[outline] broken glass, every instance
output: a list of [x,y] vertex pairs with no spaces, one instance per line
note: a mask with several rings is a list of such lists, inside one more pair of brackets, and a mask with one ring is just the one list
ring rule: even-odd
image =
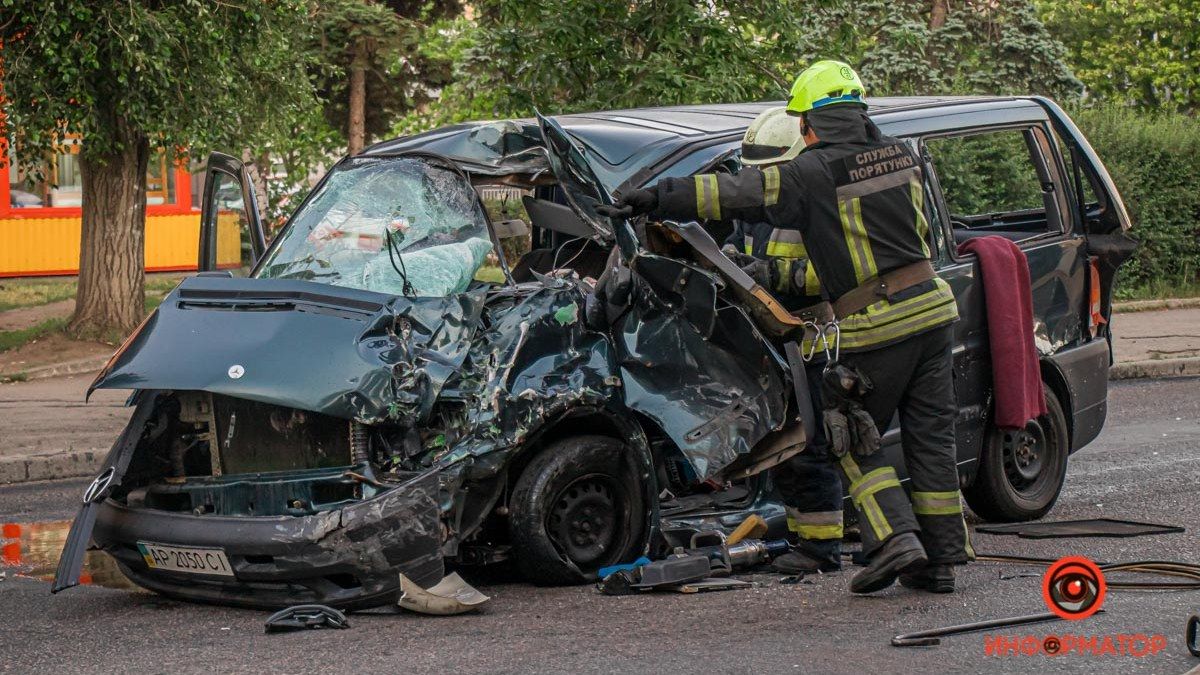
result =
[[316,193],[297,213],[258,272],[259,278],[300,279],[399,295],[441,297],[464,291],[492,249],[486,216],[469,181],[458,172],[418,157],[359,158],[349,160],[335,167]]

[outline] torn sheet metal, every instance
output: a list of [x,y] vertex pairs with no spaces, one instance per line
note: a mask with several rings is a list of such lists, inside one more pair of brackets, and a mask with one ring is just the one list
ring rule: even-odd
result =
[[418,613],[434,615],[456,615],[478,610],[482,605],[490,600],[489,596],[485,595],[473,587],[454,572],[444,578],[435,585],[427,589],[423,588],[409,579],[403,574],[398,575],[402,594],[398,603],[401,608]]
[[[625,390],[625,404],[655,420],[679,447],[701,480],[708,478],[750,450],[769,433],[782,427],[785,421],[786,391],[782,361],[763,339],[740,309],[711,299],[712,307],[689,304],[688,299],[705,297],[690,290],[678,292],[635,275],[635,311],[625,312],[614,327],[614,340]],[[679,288],[679,280],[690,279],[683,287],[714,283],[708,274],[672,260],[659,258],[659,266],[664,268],[673,263],[678,271],[673,287]]]

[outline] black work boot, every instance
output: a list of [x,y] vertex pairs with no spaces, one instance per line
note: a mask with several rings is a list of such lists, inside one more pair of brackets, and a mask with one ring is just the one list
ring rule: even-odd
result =
[[890,538],[875,552],[866,568],[855,575],[850,584],[851,592],[860,594],[876,592],[891,586],[899,575],[919,571],[927,562],[927,556],[924,549],[916,535],[912,533],[903,533]]
[[904,573],[899,576],[899,581],[904,587],[916,590],[923,590],[933,593],[952,593],[955,589],[955,574],[953,565],[945,564],[929,564],[923,569],[913,573]]
[[790,552],[775,558],[771,565],[773,570],[786,574],[803,574],[841,570],[840,559],[832,560],[811,554],[796,547]]

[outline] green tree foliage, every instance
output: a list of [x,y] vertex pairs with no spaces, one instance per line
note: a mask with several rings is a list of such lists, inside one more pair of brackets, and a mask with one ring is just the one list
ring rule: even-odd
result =
[[787,50],[796,55],[795,62],[802,64],[817,58],[837,55],[857,65],[866,82],[875,94],[903,95],[942,94],[1044,94],[1062,97],[1075,96],[1081,87],[1064,60],[1066,49],[1043,25],[1030,0],[962,0],[951,3],[946,0],[836,0],[801,16],[801,29],[791,34],[782,33],[779,39],[791,42]]
[[445,23],[420,43],[423,53],[453,61],[453,83],[443,90],[440,102],[424,120],[406,119],[398,131],[471,118],[528,115],[536,105],[552,113],[635,106],[776,99],[784,98],[792,79],[804,65],[819,58],[842,58],[859,66],[872,94],[1001,93],[1045,93],[1067,97],[1081,88],[1062,61],[1064,48],[1048,34],[1028,0],[1006,2],[926,0],[634,0],[620,4],[604,0],[483,0],[475,4],[477,20]]
[[176,148],[225,146],[287,133],[286,124],[312,108],[304,65],[305,8],[298,2],[284,0],[268,3],[212,3],[190,0],[130,2],[126,0],[0,0],[0,38],[3,42],[5,109],[9,129],[28,157],[38,150],[50,152],[66,132],[81,134],[83,155],[100,159],[132,142],[146,142],[152,147]]
[[[427,103],[433,92],[448,82],[449,64],[418,49],[427,23],[459,15],[463,9],[459,0],[392,0],[386,3],[367,0],[320,0],[313,3],[316,29],[311,46],[314,58],[313,74],[324,108],[325,121],[340,140],[355,152],[366,142],[389,130],[397,118]],[[357,97],[353,84],[361,76]]]
[[268,3],[217,3],[191,0],[0,0],[0,39],[8,141],[17,143],[22,160],[36,164],[56,151],[65,134],[80,134],[84,208],[79,290],[71,330],[78,333],[108,335],[127,332],[139,322],[143,309],[142,257],[144,245],[146,161],[152,148],[246,147],[286,132],[292,122],[309,116],[314,101],[305,68],[306,7],[297,0],[278,0]]
[[1086,86],[1089,97],[1153,108],[1164,106],[1175,107],[1194,113],[1200,106],[1200,0],[1174,0],[1170,2],[1151,2],[1143,0],[1038,0],[1044,19],[1050,28],[1069,48],[1068,59]]
[[1131,234],[1140,244],[1133,259],[1121,268],[1122,286],[1146,285],[1152,282],[1179,287],[1193,286],[1200,278],[1200,180],[1200,167],[1195,160],[1200,154],[1200,127],[1191,116],[1163,111],[1151,115],[1111,103],[1099,108],[1076,111],[1073,116],[1109,170],[1129,211],[1134,224]]

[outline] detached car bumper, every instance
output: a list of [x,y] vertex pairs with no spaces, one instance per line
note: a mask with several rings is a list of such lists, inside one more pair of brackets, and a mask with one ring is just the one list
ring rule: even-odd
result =
[[[196,515],[128,506],[109,500],[100,507],[92,540],[115,559],[124,573],[136,584],[162,594],[188,600],[260,608],[276,608],[313,602],[351,610],[393,602],[399,595],[399,572],[426,588],[441,580],[444,571],[437,503],[437,476],[432,474],[353,505],[308,516],[237,517]],[[138,547],[138,541],[182,547],[219,548],[226,552],[234,577],[212,576],[150,568]]]

